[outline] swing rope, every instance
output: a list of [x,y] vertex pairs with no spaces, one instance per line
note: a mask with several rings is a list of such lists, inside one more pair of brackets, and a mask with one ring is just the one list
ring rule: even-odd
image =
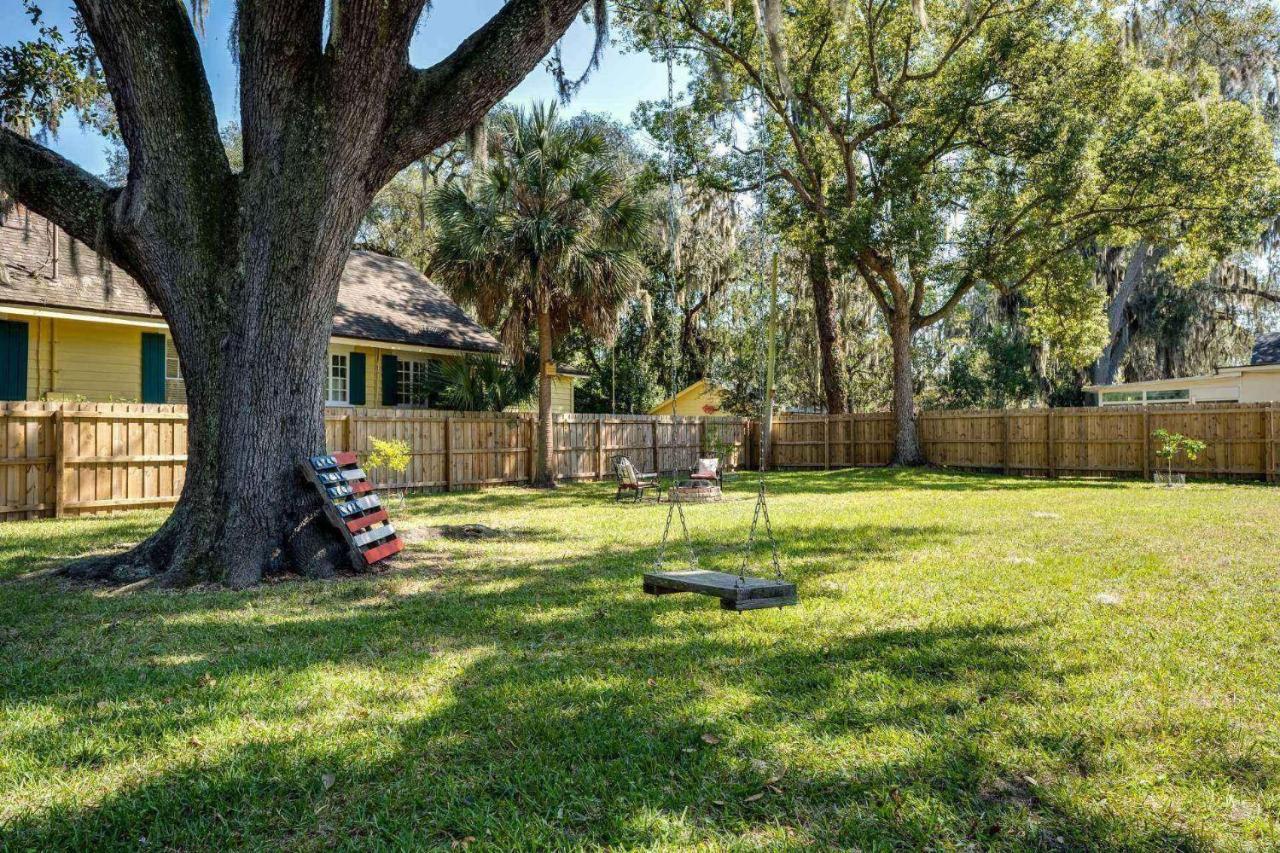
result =
[[[677,270],[676,255],[678,240],[678,210],[676,168],[674,69],[674,52],[669,32],[664,25],[664,47],[667,81],[667,141],[666,150],[668,187],[667,210],[667,239],[668,243],[667,276],[670,300],[671,321],[668,325],[672,340],[668,358],[671,416],[676,415],[676,399],[679,388],[676,374],[680,356],[679,330],[675,315],[677,306],[676,281]],[[672,488],[668,514],[659,551],[655,563],[655,570],[660,571],[664,562],[666,548],[674,516],[678,515],[690,566],[696,570],[698,566],[697,556],[690,536],[679,488]],[[655,447],[655,466],[661,476],[661,465]],[[654,7],[655,23],[662,24],[656,3]]]
[[[775,580],[783,580],[778,540],[774,534],[768,508],[763,463],[765,458],[764,435],[761,429],[759,439],[759,458],[761,462],[755,506],[749,532],[744,544],[735,589],[740,589],[747,584],[747,571],[753,556],[762,519],[764,535],[770,543],[772,566]],[[673,56],[669,33],[664,33],[668,90],[668,235],[669,245],[668,274],[671,291],[673,319],[675,307],[676,245],[677,212]],[[766,293],[768,254],[766,231],[767,198],[765,185],[767,177],[765,118],[765,102],[763,88],[757,90],[757,131],[759,138],[759,199],[758,204],[759,228],[757,283],[761,293]],[[699,570],[697,555],[691,539],[679,489],[673,489],[667,517],[654,567],[656,572],[662,570],[674,520],[679,517],[681,535],[691,568]],[[767,58],[762,24],[758,21],[757,28],[760,36],[761,70],[763,75]],[[764,358],[757,358],[761,365],[761,388],[763,392],[767,382],[767,368]],[[763,325],[756,342],[759,351],[768,348]],[[673,353],[672,360],[672,415],[675,413],[675,374]],[[765,405],[771,409],[772,402],[767,393],[763,393]],[[654,4],[655,23],[662,25]],[[765,411],[765,417],[771,416],[771,411]]]
[[[769,250],[767,244],[767,167],[764,84],[768,57],[766,49],[763,21],[757,15],[757,25],[760,60],[760,85],[757,89],[756,115],[758,154],[758,263],[756,281],[761,294],[770,293],[766,281]],[[745,543],[737,581],[739,586],[746,584],[746,572],[753,556],[757,531],[761,517],[764,521],[765,532],[771,547],[771,556],[775,579],[782,580],[782,575],[778,542],[773,532],[767,504],[765,472],[765,431],[762,427],[758,432],[758,484],[756,504],[750,529]],[[757,339],[758,361],[761,367],[762,416],[772,418],[772,402],[767,389],[767,343],[765,336],[768,324],[759,324],[761,331]]]

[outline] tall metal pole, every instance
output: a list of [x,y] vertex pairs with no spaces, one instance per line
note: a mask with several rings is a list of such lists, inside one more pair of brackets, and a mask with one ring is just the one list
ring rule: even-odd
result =
[[775,252],[772,259],[769,295],[769,311],[766,329],[766,377],[761,426],[761,468],[768,471],[771,461],[771,437],[775,390],[776,360],[776,337],[778,317],[777,295],[779,272],[778,254]]

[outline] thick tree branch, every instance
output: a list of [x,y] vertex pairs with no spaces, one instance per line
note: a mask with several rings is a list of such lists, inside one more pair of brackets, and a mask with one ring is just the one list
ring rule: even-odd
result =
[[1216,286],[1209,289],[1213,292],[1221,295],[1230,296],[1248,296],[1261,299],[1274,304],[1280,304],[1280,293],[1276,293],[1258,288],[1246,287],[1222,287]]
[[213,102],[195,34],[183,3],[178,0],[77,0],[76,5],[82,16],[105,75],[130,160],[129,193],[131,199],[138,182],[145,177],[158,194],[165,195],[187,186],[196,194],[215,193],[230,170],[219,134]]
[[132,273],[132,266],[121,247],[113,238],[113,221],[112,208],[119,194],[104,182],[55,152],[4,127],[0,127],[0,190],[50,220],[73,237],[101,252],[103,256]]
[[966,294],[976,285],[977,281],[975,276],[968,274],[959,283],[945,301],[937,310],[912,319],[912,331],[927,327],[937,322],[949,314]]
[[491,19],[460,44],[452,54],[428,69],[405,68],[393,99],[386,146],[375,168],[375,179],[384,182],[407,165],[457,136],[461,129],[476,123],[535,67],[568,28],[586,0],[511,0]]

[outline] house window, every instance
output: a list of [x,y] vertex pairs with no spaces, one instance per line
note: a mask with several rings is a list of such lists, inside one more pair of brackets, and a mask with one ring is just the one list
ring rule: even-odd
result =
[[172,338],[166,338],[166,381],[182,381],[182,377],[179,358],[175,347]]
[[1189,400],[1190,394],[1188,389],[1177,389],[1175,390],[1170,390],[1150,391],[1146,392],[1146,402],[1161,402],[1184,401]]
[[333,353],[330,357],[327,400],[328,404],[348,404],[350,399],[349,386],[349,359],[347,354]]
[[166,403],[186,403],[185,384],[181,371],[180,362],[172,337],[166,335],[165,363]]
[[429,362],[422,360],[415,360],[400,358],[397,363],[397,390],[399,403],[410,405],[427,405],[426,385],[429,372]]
[[1101,404],[1106,405],[1120,405],[1186,401],[1190,399],[1189,389],[1167,389],[1169,390],[1103,392],[1101,396]]

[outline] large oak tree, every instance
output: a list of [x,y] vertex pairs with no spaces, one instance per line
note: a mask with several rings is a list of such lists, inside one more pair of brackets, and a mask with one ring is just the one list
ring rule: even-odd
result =
[[407,53],[427,0],[239,0],[234,38],[239,68],[239,104],[244,153],[243,171],[232,171],[224,151],[193,21],[181,0],[77,0],[76,7],[102,70],[129,158],[128,183],[115,189],[42,145],[10,129],[0,129],[0,188],[115,262],[138,280],[167,320],[186,380],[189,411],[189,454],[185,488],[171,516],[155,534],[125,555],[78,564],[77,574],[120,579],[157,576],[174,583],[209,580],[245,587],[275,568],[290,568],[311,576],[330,576],[339,564],[335,536],[316,521],[320,504],[297,474],[300,460],[325,448],[322,413],[324,362],[339,280],[361,217],[380,188],[405,167],[472,127],[547,54],[583,6],[584,0],[512,0],[440,62],[425,69],[410,66]]

